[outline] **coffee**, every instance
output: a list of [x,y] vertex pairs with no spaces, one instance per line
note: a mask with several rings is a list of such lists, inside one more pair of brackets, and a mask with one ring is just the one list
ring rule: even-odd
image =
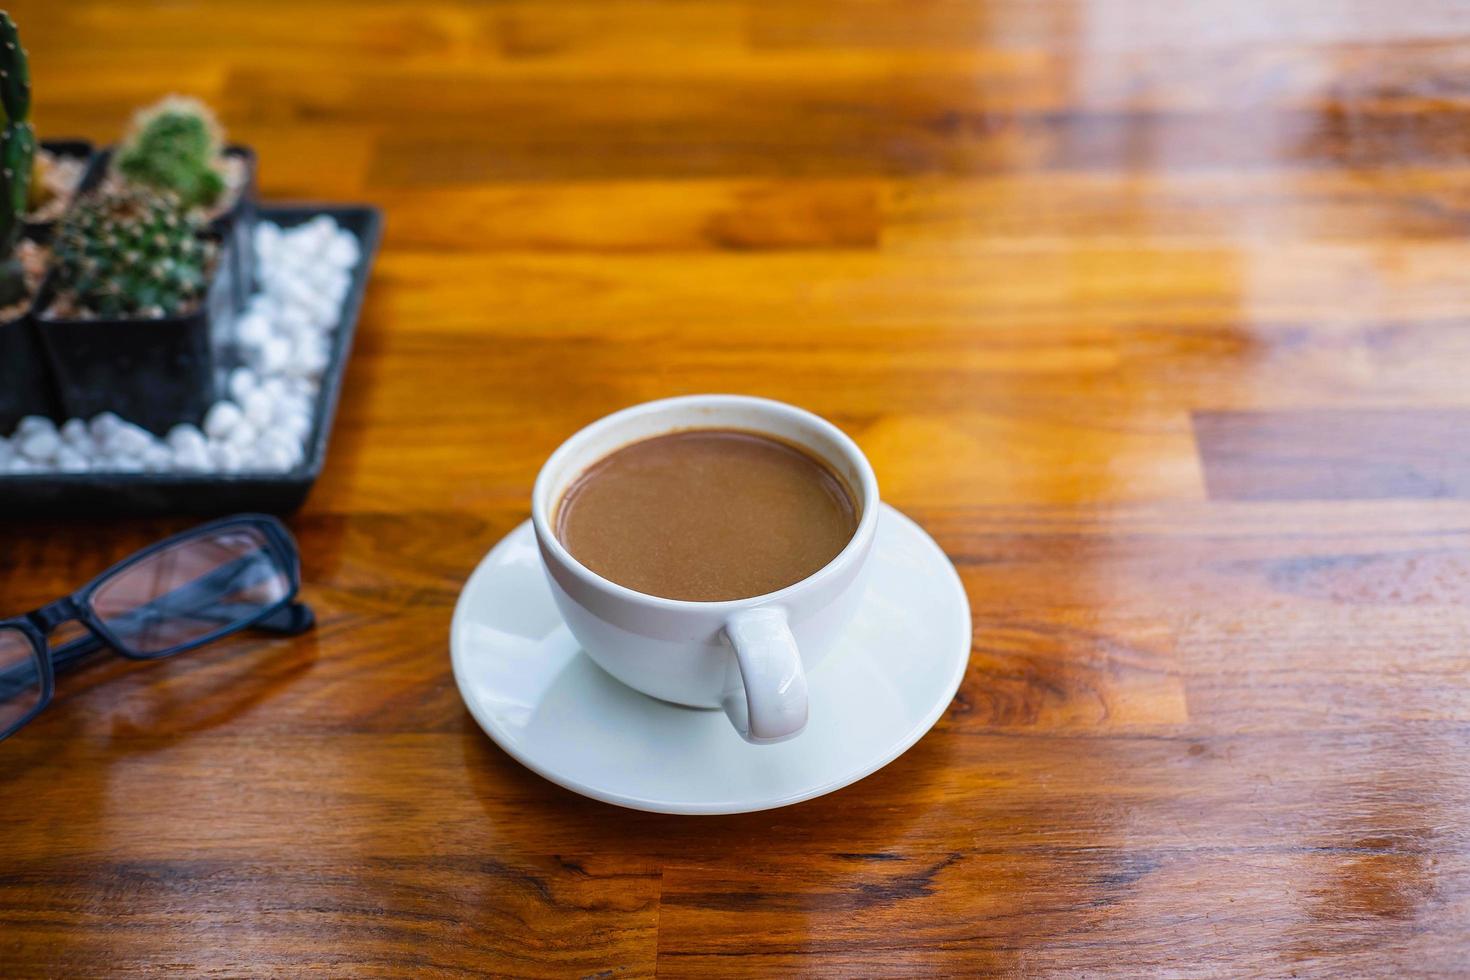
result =
[[555,536],[579,562],[606,579],[643,593],[672,599],[710,601],[746,598],[776,591],[808,577],[834,559],[852,538],[858,525],[859,511],[846,485],[826,464],[801,449],[758,433],[729,429],[691,429],[653,437],[616,450],[585,470],[563,495],[555,514]]

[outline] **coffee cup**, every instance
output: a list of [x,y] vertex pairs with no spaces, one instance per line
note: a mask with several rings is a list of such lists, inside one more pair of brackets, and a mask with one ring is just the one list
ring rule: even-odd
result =
[[[808,721],[808,675],[829,652],[862,600],[879,514],[878,482],[868,461],[848,435],[817,415],[778,401],[739,395],[698,395],[665,399],[629,407],[593,423],[567,439],[542,466],[533,491],[532,512],[535,535],[555,603],[568,628],[590,658],[615,679],[654,698],[695,708],[723,709],[740,736],[755,745],[781,742],[800,734]],[[665,598],[629,589],[594,572],[576,559],[555,535],[555,511],[564,494],[588,468],[622,447],[657,436],[689,429],[733,429],[767,436],[800,449],[824,463],[851,492],[860,515],[854,535],[831,561],[799,582],[763,595],[719,601],[694,601]]]

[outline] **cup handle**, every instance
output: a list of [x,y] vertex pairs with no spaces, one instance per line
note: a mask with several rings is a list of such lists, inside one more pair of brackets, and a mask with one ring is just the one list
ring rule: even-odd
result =
[[808,694],[806,678],[796,643],[788,624],[785,611],[776,607],[762,607],[734,613],[725,623],[724,632],[735,654],[728,671],[722,701],[724,710],[741,737],[753,744],[769,744],[784,741],[800,734],[808,721]]

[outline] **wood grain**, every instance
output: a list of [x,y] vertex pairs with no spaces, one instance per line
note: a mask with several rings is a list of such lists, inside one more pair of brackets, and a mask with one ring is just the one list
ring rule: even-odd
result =
[[[1470,16],[1453,2],[1145,4],[1131,0],[770,2],[268,0],[154,3],[26,0],[10,5],[30,49],[40,133],[114,139],[133,107],[173,90],[212,99],[234,136],[259,148],[266,197],[379,202],[388,222],[325,475],[293,526],[319,628],[297,640],[248,636],[159,664],[99,661],[63,679],[49,711],[0,750],[0,976],[256,975],[397,976],[1462,975],[1470,955],[1470,487],[1464,446],[1470,398]],[[956,562],[971,600],[975,644],[960,694],[930,735],[883,771],[833,795],[773,812],[696,820],[623,811],[577,797],[518,766],[483,737],[461,705],[448,670],[447,624],[462,581],[487,549],[525,518],[531,481],[545,455],[578,426],[637,400],[701,390],[764,394],[814,408],[851,432],[874,462],[886,499],[924,524]],[[10,612],[43,604],[181,521],[0,524],[0,596]]]

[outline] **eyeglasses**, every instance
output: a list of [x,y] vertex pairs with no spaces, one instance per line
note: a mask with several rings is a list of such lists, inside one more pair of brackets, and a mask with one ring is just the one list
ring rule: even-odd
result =
[[[184,652],[251,626],[288,636],[302,633],[314,624],[314,615],[307,605],[294,601],[300,585],[299,553],[287,529],[276,518],[260,515],[240,515],[209,523],[159,542],[118,563],[69,596],[21,616],[0,620],[0,741],[13,734],[43,710],[52,699],[56,675],[105,646],[130,659],[153,660]],[[89,634],[51,650],[47,638],[60,624],[75,620],[85,627]]]

